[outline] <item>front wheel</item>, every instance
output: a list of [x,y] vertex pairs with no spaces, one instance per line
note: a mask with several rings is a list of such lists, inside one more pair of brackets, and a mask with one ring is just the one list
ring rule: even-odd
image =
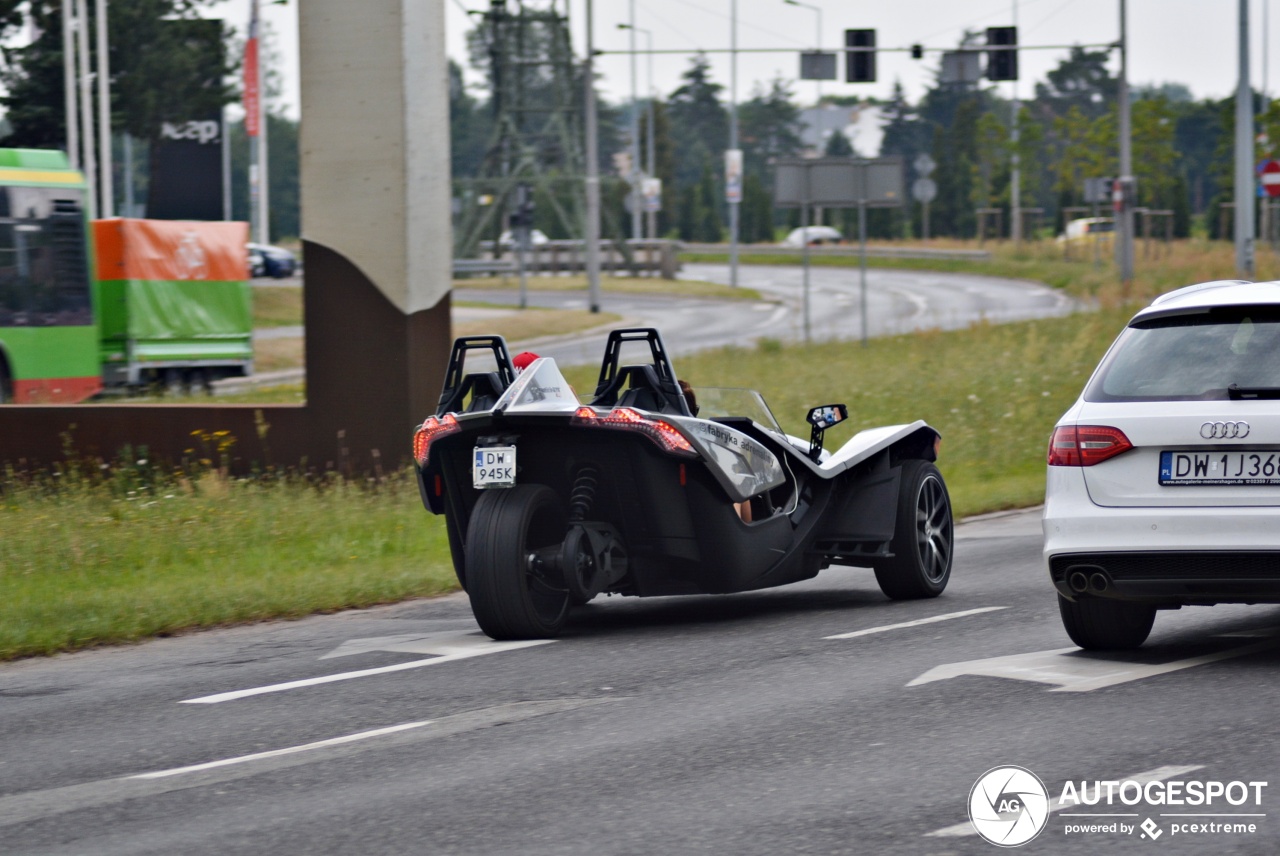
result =
[[1125,650],[1138,648],[1146,641],[1153,626],[1156,611],[1153,606],[1105,598],[1081,597],[1072,602],[1059,593],[1058,602],[1063,625],[1072,641],[1085,650]]
[[894,535],[889,548],[894,556],[875,565],[876,579],[883,593],[894,600],[937,597],[946,588],[951,570],[954,540],[953,521],[948,491],[938,469],[928,461],[913,459],[903,462]]
[[567,531],[567,517],[558,496],[549,488],[539,485],[518,485],[512,488],[485,491],[479,498],[471,514],[466,541],[465,572],[466,588],[477,623],[486,634],[497,640],[553,638],[562,630],[570,603],[570,593],[562,580],[535,556],[536,552],[560,544]]

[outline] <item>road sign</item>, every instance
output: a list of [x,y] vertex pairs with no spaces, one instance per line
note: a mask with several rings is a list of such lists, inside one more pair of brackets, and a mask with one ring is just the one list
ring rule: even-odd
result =
[[936,162],[928,154],[920,153],[913,162],[914,169],[918,176],[926,177],[932,173],[936,168]]
[[1089,203],[1104,203],[1110,200],[1112,188],[1112,178],[1085,178],[1084,183],[1084,202]]
[[1280,161],[1274,160],[1267,160],[1260,167],[1260,182],[1267,195],[1272,198],[1280,197]]
[[904,164],[900,155],[874,159],[830,158],[805,159],[801,158],[779,159],[775,166],[775,207],[823,206],[828,207],[853,207],[862,204],[872,207],[898,207],[905,201]]
[[837,80],[837,58],[834,52],[819,52],[802,52],[800,56],[801,80]]
[[937,194],[937,186],[936,182],[928,178],[919,178],[912,184],[912,196],[918,202],[927,204],[935,199]]
[[741,202],[742,194],[743,154],[741,149],[730,149],[725,151],[725,193],[726,203],[737,204]]

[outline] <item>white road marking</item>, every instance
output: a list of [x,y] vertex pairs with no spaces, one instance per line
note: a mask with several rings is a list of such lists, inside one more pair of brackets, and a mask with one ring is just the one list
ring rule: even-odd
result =
[[451,631],[423,636],[411,635],[358,640],[352,640],[325,656],[343,656],[378,650],[435,654],[431,659],[418,660],[391,665],[298,680],[272,685],[221,693],[182,701],[188,704],[213,704],[253,696],[425,667],[480,656],[548,644],[556,640],[537,640],[498,642],[489,639],[478,632],[463,632]]
[[1254,653],[1276,647],[1280,640],[1270,639],[1263,642],[1191,658],[1156,664],[1127,662],[1119,660],[1093,658],[1078,648],[1073,647],[947,664],[932,669],[908,683],[908,687],[968,675],[975,675],[1028,681],[1056,685],[1052,692],[1086,692]]
[[257,753],[177,768],[140,774],[126,777],[132,779],[156,779],[282,756],[349,743],[417,728],[431,724],[431,720],[402,724],[314,742],[302,745]]
[[917,626],[994,611],[1001,610],[1009,608],[1002,606],[995,606],[975,609],[929,617],[896,624],[874,627],[856,631],[824,637],[824,639],[847,639],[905,628]]
[[[1189,766],[1165,766],[1149,771],[1121,778],[1120,780],[1131,780],[1141,785],[1151,782],[1164,780],[1203,768],[1203,764]],[[925,837],[963,837],[977,834],[971,822],[967,821],[927,833]],[[1050,813],[1054,814],[1078,805],[1089,792],[1086,788],[1086,792],[1075,799],[1069,798],[1065,800],[1061,796],[1056,800],[1051,799]]]

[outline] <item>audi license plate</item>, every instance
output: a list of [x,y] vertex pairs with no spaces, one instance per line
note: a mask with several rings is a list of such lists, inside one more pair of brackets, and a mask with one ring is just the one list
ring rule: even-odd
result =
[[1226,486],[1232,485],[1273,486],[1280,485],[1280,450],[1251,450],[1202,452],[1184,451],[1161,451],[1159,484],[1168,486],[1195,485]]
[[516,447],[512,446],[474,447],[473,484],[476,489],[505,488],[514,486],[516,473]]

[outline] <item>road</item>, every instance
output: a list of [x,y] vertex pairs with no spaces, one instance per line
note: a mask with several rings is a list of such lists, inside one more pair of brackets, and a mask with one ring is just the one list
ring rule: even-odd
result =
[[[996,765],[1019,764],[1040,776],[1055,801],[1066,782],[1127,779],[1263,782],[1261,805],[1060,807],[1025,853],[1275,853],[1280,846],[1280,744],[1275,739],[1280,693],[1280,607],[1204,607],[1160,614],[1151,641],[1140,653],[1092,657],[1069,648],[1039,558],[1039,519],[1034,511],[961,524],[952,584],[940,599],[890,603],[866,570],[834,568],[803,584],[745,595],[648,599],[603,598],[577,610],[561,640],[520,647],[479,638],[464,596],[200,633],[132,646],[0,665],[0,850],[7,854],[588,854],[715,853],[985,854],[999,852],[966,825],[967,798],[978,777]],[[1227,813],[1258,831],[1223,835],[1175,833],[1172,823],[1223,820],[1162,817],[1162,813]],[[1067,824],[1124,822],[1133,828],[1148,818],[1158,825],[1158,845],[1134,832],[1066,833]],[[1078,818],[1082,811],[1126,814],[1125,818]]]
[[[799,267],[742,265],[739,269],[739,285],[757,290],[765,299],[758,301],[721,300],[613,293],[603,297],[601,307],[639,325],[659,327],[670,351],[676,355],[713,347],[750,344],[765,337],[794,342],[804,340],[803,269]],[[1001,322],[1067,314],[1078,305],[1063,293],[1037,283],[976,275],[878,269],[868,270],[867,315],[869,336],[881,336],[929,328],[956,329],[983,320]],[[810,336],[817,340],[858,338],[861,334],[860,279],[858,269],[815,267],[810,272]],[[553,357],[565,365],[598,363],[603,352],[605,332],[567,337],[538,345],[538,354]],[[588,308],[585,292],[529,291],[530,305],[557,308]],[[680,278],[728,284],[731,276],[727,265],[685,264]],[[513,305],[518,297],[512,290],[456,289],[454,299]]]

